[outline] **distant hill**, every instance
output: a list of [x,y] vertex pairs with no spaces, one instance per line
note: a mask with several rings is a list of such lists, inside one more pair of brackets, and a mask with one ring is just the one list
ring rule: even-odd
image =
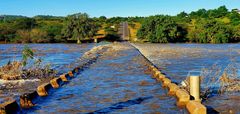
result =
[[18,15],[0,15],[0,21],[4,21],[2,20],[8,21],[15,20],[21,18],[27,18],[29,17]]
[[[18,15],[0,15],[0,21],[9,21],[18,19],[23,18],[30,18],[30,17]],[[36,15],[38,16],[34,16],[33,18],[39,20],[55,20],[64,19],[64,17],[62,16],[58,16],[44,15]]]
[[33,17],[34,19],[43,20],[41,19],[46,20],[60,19],[64,19],[64,17],[62,16],[58,16],[44,15],[38,15]]

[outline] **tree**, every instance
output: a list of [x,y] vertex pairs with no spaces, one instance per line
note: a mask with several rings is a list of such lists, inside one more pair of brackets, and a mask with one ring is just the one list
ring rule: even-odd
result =
[[233,28],[233,37],[230,38],[230,41],[233,42],[240,42],[240,25],[236,26]]
[[108,19],[104,16],[100,16],[99,19],[100,22],[104,22]]
[[238,12],[234,11],[233,11],[227,16],[229,17],[232,24],[235,25],[239,25],[240,23],[240,14]]
[[50,42],[57,42],[66,40],[62,38],[61,37],[61,33],[63,26],[63,24],[61,22],[57,21],[47,21],[45,20],[44,22],[40,23],[38,28],[42,30],[40,31],[45,31],[47,32],[47,36],[48,36]]
[[176,15],[178,16],[176,17],[180,18],[184,18],[188,17],[188,14],[186,12],[182,12]]
[[194,11],[189,14],[191,18],[208,18],[207,10],[203,9],[199,9],[198,11],[194,12]]
[[15,29],[31,29],[35,27],[36,23],[35,19],[29,18],[18,18],[20,19],[16,19],[14,23]]
[[226,16],[228,13],[228,8],[227,10],[226,6],[221,6],[218,8],[213,10],[209,10],[208,13],[209,17],[214,18],[218,18]]
[[18,30],[16,33],[17,39],[16,37],[15,42],[22,43],[31,43],[31,35],[29,30]]
[[200,19],[193,29],[192,30],[188,32],[188,37],[191,42],[204,43],[225,43],[229,42],[229,38],[231,37],[231,29],[225,24],[221,22],[219,22],[213,19]]
[[12,24],[7,23],[4,23],[0,24],[0,41],[5,41],[5,43],[9,41],[13,40],[13,39],[15,36],[15,30]]
[[63,28],[63,33],[65,37],[70,38],[77,39],[77,42],[78,44],[82,42],[79,40],[92,37],[97,33],[98,29],[98,28],[94,21],[90,18],[89,17],[86,13],[79,13],[77,14],[71,15],[66,18],[66,24],[64,30]]
[[48,37],[48,33],[47,32],[40,29],[32,29],[30,32],[31,42],[36,43],[47,43],[51,41],[52,40]]
[[43,31],[39,29],[34,29],[30,30],[18,30],[16,34],[17,34],[17,37],[16,42],[27,43],[45,43],[50,42],[50,40],[48,36],[47,37],[47,32],[45,31]]
[[151,42],[158,43],[178,42],[184,41],[183,40],[183,38],[185,34],[184,29],[179,26],[178,25],[172,17],[168,16],[160,15],[156,15],[158,16],[152,16],[146,19],[143,23],[140,29],[139,29],[137,34],[138,38],[142,39],[146,39]]

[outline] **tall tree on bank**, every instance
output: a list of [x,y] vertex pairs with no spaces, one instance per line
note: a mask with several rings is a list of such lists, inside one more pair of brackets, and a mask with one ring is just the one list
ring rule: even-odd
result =
[[232,39],[231,33],[232,35],[231,29],[227,25],[222,22],[219,22],[215,20],[199,19],[197,24],[194,25],[193,29],[188,32],[188,37],[190,42],[205,43],[228,43],[230,39]]
[[155,43],[162,43],[177,42],[181,42],[185,39],[183,39],[186,33],[186,32],[183,28],[178,25],[172,17],[163,15],[155,15],[157,16],[152,16],[145,19],[140,29],[138,30],[137,35],[139,39],[148,39],[146,40]]
[[78,14],[71,15],[67,17],[66,18],[66,24],[63,30],[64,37],[75,39],[76,39],[78,44],[82,43],[81,42],[81,38],[82,39],[90,38],[97,34],[98,29],[98,27],[97,25],[94,21],[93,19],[89,18],[89,16],[85,13],[76,13]]

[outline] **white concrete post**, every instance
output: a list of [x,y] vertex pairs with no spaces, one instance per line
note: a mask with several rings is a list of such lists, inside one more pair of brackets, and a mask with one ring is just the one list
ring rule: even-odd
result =
[[194,97],[195,101],[200,101],[200,76],[190,76],[190,95]]

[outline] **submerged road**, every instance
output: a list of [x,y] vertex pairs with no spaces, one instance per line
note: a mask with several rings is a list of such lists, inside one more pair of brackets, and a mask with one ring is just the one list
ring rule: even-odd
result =
[[68,83],[64,85],[60,88],[56,90],[40,101],[34,108],[27,110],[23,110],[23,113],[158,113],[183,113],[183,110],[178,109],[175,104],[175,98],[173,97],[167,96],[167,90],[163,89],[160,83],[151,78],[151,76],[147,69],[146,60],[141,56],[139,52],[128,43],[122,43],[120,44],[114,44],[113,48],[103,53],[103,55],[98,58],[96,62],[91,65]]
[[128,41],[129,39],[129,35],[128,22],[122,22],[121,24],[120,22],[119,32],[121,39],[121,40]]

